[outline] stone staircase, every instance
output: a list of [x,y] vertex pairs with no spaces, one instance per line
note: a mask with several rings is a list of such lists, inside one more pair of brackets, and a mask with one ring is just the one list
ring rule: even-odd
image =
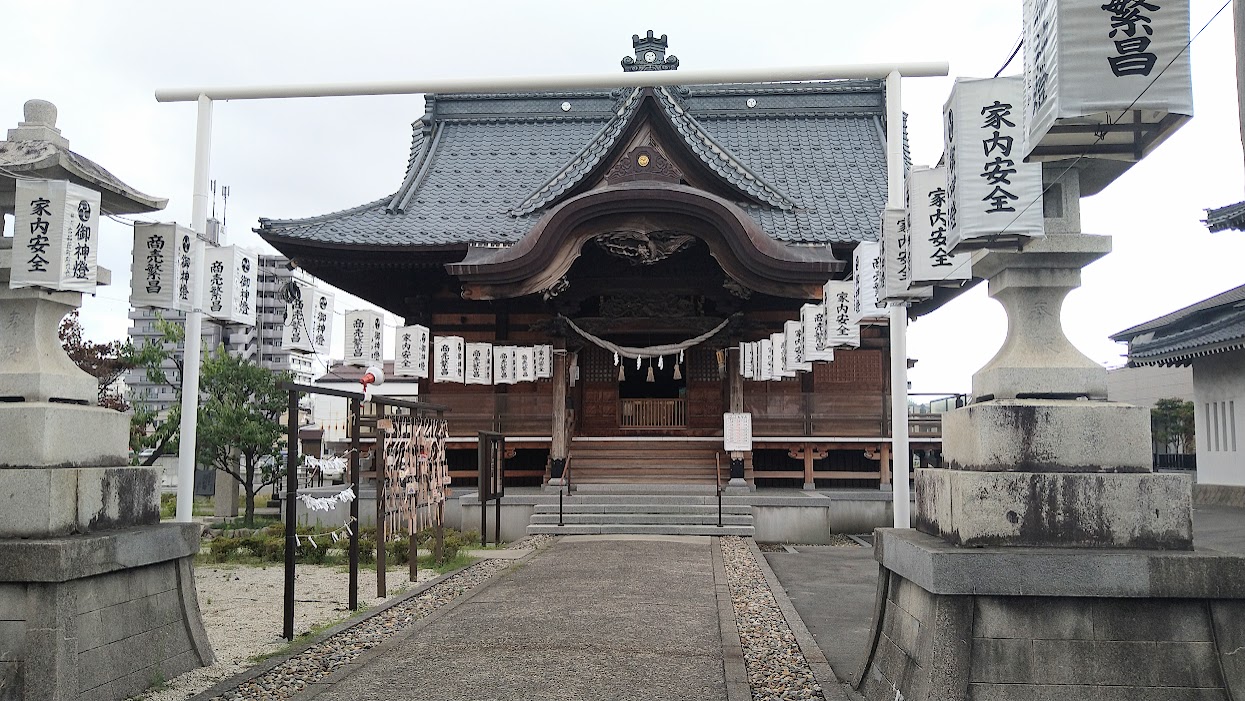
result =
[[562,519],[563,525],[559,526],[559,505],[556,499],[537,504],[527,529],[527,534],[574,535],[601,534],[721,535],[754,536],[752,509],[741,497],[722,496],[722,526],[718,526],[718,503],[715,489],[712,485],[583,483],[575,485],[570,496],[564,496],[562,504]]
[[[671,440],[667,441],[641,438],[613,440],[588,440],[580,438],[572,441],[571,449],[573,482],[599,484],[640,485],[658,482],[664,485],[676,484],[710,486],[715,484],[716,456],[721,444],[717,443]],[[729,470],[729,460],[722,464],[724,470]]]

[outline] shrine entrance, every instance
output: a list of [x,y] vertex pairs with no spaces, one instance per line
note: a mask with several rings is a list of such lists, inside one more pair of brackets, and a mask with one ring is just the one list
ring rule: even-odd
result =
[[619,429],[626,432],[641,431],[648,429],[685,429],[687,425],[687,386],[684,363],[676,357],[669,363],[664,359],[635,362],[620,362],[618,386],[619,396]]

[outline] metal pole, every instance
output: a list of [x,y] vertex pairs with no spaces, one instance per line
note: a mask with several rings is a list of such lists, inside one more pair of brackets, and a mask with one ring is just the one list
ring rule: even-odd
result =
[[[911,461],[909,449],[907,357],[907,307],[902,303],[893,303],[890,310],[889,326],[891,361],[892,484],[894,527],[905,529],[911,526],[909,484]],[[904,202],[903,118],[901,94],[901,74],[896,70],[886,77],[888,208],[903,208]]]
[[202,94],[216,100],[230,100],[437,93],[510,92],[703,84],[801,81],[840,79],[880,79],[897,72],[910,77],[940,77],[949,74],[948,62],[909,62],[903,63],[830,65],[794,67],[765,67],[749,69],[661,71],[569,76],[515,76],[468,79],[435,79],[357,83],[328,83],[293,85],[200,87],[156,90],[155,97],[158,102],[192,101]]
[[502,499],[499,495],[495,501],[494,538],[495,544],[500,545],[502,541],[500,535],[501,527],[500,523],[501,519],[501,503]]
[[[190,309],[186,314],[183,356],[181,411],[180,422],[176,521],[188,522],[192,521],[194,477],[197,443],[197,411],[199,400],[199,381],[201,354],[202,301],[204,268],[203,244],[196,240],[192,254],[191,294]],[[205,235],[209,202],[208,198],[212,121],[212,101],[201,93],[197,98],[196,137],[192,202],[192,227],[197,234]]]
[[[485,547],[487,544],[487,510],[488,502],[481,498],[480,503],[481,516],[480,523],[481,521],[480,529],[481,547]],[[483,489],[483,485],[481,485],[481,489]]]
[[350,400],[352,432],[351,437],[351,482],[356,498],[351,503],[351,514],[349,552],[349,585],[348,606],[351,611],[358,610],[358,586],[359,540],[360,523],[358,519],[359,513],[360,467],[360,437],[361,423],[359,398],[355,397]]
[[288,640],[294,639],[295,560],[295,534],[297,525],[296,512],[297,477],[296,465],[298,421],[298,393],[292,390],[288,394],[286,479],[285,496],[284,608],[283,625],[283,636]]
[[416,535],[416,523],[418,519],[418,512],[419,506],[417,496],[411,507],[410,518],[407,525],[408,529],[408,550],[409,580],[412,584],[418,581],[418,549]]

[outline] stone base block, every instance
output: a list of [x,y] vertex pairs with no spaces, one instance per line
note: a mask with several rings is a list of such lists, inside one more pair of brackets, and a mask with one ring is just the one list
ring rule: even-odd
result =
[[90,467],[123,465],[127,463],[129,427],[129,417],[125,414],[104,408],[60,403],[15,402],[0,404],[0,470],[7,467]]
[[875,533],[875,555],[881,564],[872,635],[857,689],[868,701],[970,699],[1030,701],[1096,699],[1162,701],[1203,701],[1239,698],[1245,691],[1245,660],[1238,659],[1245,640],[1245,585],[1240,585],[1245,557],[1215,553],[1122,552],[954,548],[926,534],[882,528]]
[[1184,549],[1192,549],[1191,483],[1187,476],[1174,474],[990,472],[938,469],[919,469],[915,471],[916,510],[915,523],[920,531],[938,536],[956,545],[980,546],[995,545]]
[[42,538],[159,523],[160,467],[119,467],[57,468],[0,468],[0,538]]
[[0,540],[0,688],[0,701],[23,699],[84,699],[110,701],[127,698],[164,679],[213,662],[214,657],[200,616],[193,573],[193,555],[198,549],[199,526],[190,524],[169,524],[98,535],[39,540]]
[[1077,400],[1036,400],[1014,399],[978,403],[942,414],[943,457],[951,468],[966,470],[1040,472],[1150,472],[1152,467],[1149,409],[1119,403]]

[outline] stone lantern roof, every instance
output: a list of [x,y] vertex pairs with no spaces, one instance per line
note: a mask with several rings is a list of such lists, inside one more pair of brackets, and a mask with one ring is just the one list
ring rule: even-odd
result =
[[14,129],[8,130],[6,140],[0,142],[0,212],[11,213],[14,207],[15,182],[22,177],[65,180],[99,191],[102,196],[101,206],[108,214],[123,214],[146,213],[164,209],[169,200],[145,194],[130,186],[96,163],[68,148],[69,142],[56,127],[57,109],[52,103],[38,99],[27,101],[24,106],[24,120]]

